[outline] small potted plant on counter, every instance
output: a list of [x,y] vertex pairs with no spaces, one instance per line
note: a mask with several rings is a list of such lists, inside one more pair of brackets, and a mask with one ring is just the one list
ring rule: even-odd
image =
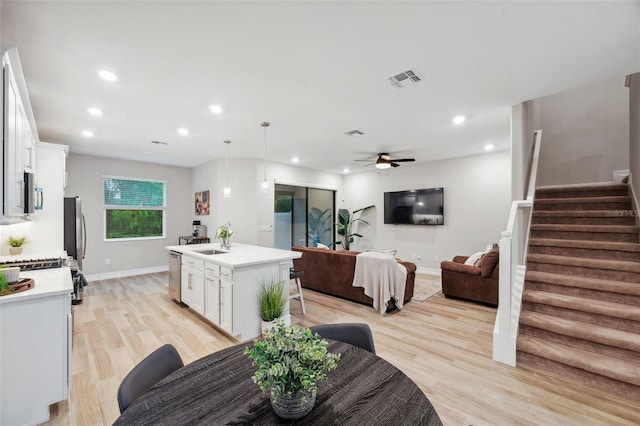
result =
[[221,244],[221,248],[230,249],[230,238],[233,234],[233,232],[230,228],[230,222],[227,223],[218,227],[216,231],[216,236],[215,238],[220,240]]
[[341,355],[327,352],[328,342],[307,328],[301,328],[297,326],[286,326],[281,320],[275,327],[266,331],[263,339],[254,341],[254,345],[245,348],[245,354],[253,360],[253,366],[257,367],[252,379],[260,388],[264,392],[270,392],[271,404],[276,414],[285,419],[297,419],[303,417],[311,411],[315,403],[318,383],[328,381],[327,373],[336,368]]
[[11,255],[18,255],[22,253],[23,247],[22,247],[26,242],[26,237],[21,237],[17,238],[12,236],[10,236],[6,242],[10,245],[9,250]]
[[285,288],[285,283],[282,281],[277,282],[274,280],[268,283],[262,283],[258,293],[258,297],[257,301],[260,316],[262,320],[262,333],[264,334],[265,330],[276,326],[277,321],[281,319],[285,311],[286,305],[288,301],[288,293]]

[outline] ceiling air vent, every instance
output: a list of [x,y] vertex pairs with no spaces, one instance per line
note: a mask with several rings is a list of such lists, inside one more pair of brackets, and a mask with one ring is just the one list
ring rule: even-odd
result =
[[399,89],[403,88],[405,83],[410,82],[417,83],[421,81],[421,79],[418,74],[417,70],[408,70],[402,73],[401,73],[387,79],[391,85]]
[[165,146],[169,144],[167,142],[163,142],[154,140],[151,141],[152,144],[161,145],[165,145]]
[[354,136],[363,135],[364,133],[356,129],[348,131],[346,131],[344,133],[345,135],[350,136]]

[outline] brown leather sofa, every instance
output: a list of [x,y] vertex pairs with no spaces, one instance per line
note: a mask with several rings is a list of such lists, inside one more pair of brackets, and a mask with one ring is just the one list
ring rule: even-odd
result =
[[[305,271],[301,281],[302,287],[322,292],[330,295],[373,306],[373,300],[364,294],[364,288],[352,286],[354,276],[356,257],[360,252],[353,251],[337,250],[296,246],[291,250],[302,252],[302,257],[294,260],[294,269]],[[404,299],[404,303],[408,303],[413,298],[416,265],[410,262],[401,263],[407,270],[407,275]],[[387,310],[393,309],[395,305],[392,300]]]
[[463,264],[469,256],[455,256],[452,261],[441,261],[442,279],[442,291],[446,298],[458,298],[477,302],[494,307],[498,307],[499,257],[499,250],[496,248],[483,255],[479,262],[479,266]]

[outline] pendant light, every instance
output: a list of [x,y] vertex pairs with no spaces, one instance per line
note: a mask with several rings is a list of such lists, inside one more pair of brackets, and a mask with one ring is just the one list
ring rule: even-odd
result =
[[261,184],[261,192],[266,193],[269,191],[269,183],[267,179],[266,169],[267,165],[266,166],[267,146],[267,127],[269,127],[270,123],[268,122],[262,122],[261,125],[264,129],[264,173],[263,180]]
[[231,196],[231,189],[229,185],[229,176],[228,155],[228,150],[229,144],[232,142],[229,140],[225,140],[224,142],[226,146],[226,183],[223,192],[223,197],[226,198],[230,198]]

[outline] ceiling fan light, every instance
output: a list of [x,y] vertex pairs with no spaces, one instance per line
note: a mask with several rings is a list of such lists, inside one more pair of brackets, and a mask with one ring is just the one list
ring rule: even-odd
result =
[[379,162],[375,164],[375,167],[378,169],[387,169],[391,167],[391,164],[386,162]]

